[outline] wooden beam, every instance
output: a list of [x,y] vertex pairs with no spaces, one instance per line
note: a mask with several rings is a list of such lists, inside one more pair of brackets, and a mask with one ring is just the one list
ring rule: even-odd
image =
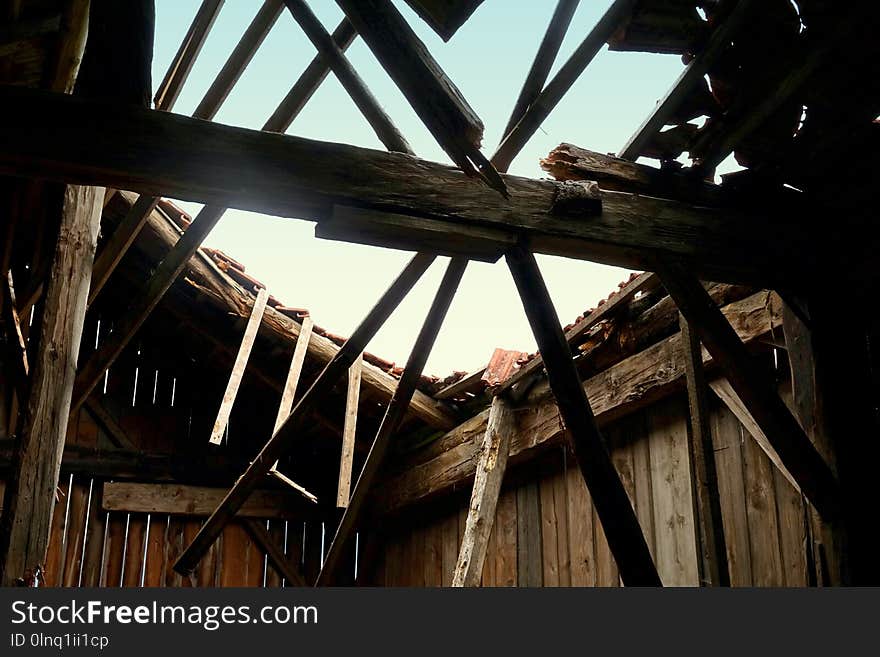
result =
[[479,151],[483,130],[482,122],[403,17],[389,0],[336,0],[376,57],[441,147],[464,173],[481,178],[501,193],[505,193],[505,185],[494,168]]
[[506,134],[491,160],[498,170],[503,172],[507,171],[512,162],[543,122],[551,113],[587,67],[601,48],[631,13],[636,3],[632,0],[615,0],[591,31],[530,106],[514,128]]
[[707,397],[707,385],[703,365],[702,348],[699,340],[691,330],[685,318],[681,315],[680,322],[682,351],[684,356],[689,412],[689,446],[696,516],[699,524],[699,542],[701,558],[701,579],[707,586],[730,586],[730,579],[727,556],[710,423],[710,410]]
[[347,508],[349,504],[358,411],[359,398],[361,382],[362,356],[349,367],[346,404],[337,494],[336,507],[341,508]]
[[688,64],[671,87],[636,131],[628,140],[619,153],[619,158],[635,161],[653,139],[671,119],[677,110],[697,85],[703,81],[706,75],[721,55],[727,50],[733,39],[755,8],[761,4],[759,0],[728,0],[725,7],[721,7],[722,16],[720,23],[713,30],[703,48]]
[[253,539],[266,555],[270,564],[288,582],[295,586],[307,586],[298,568],[287,556],[262,524],[255,520],[245,520],[244,526]]
[[[222,499],[226,492],[223,488],[164,483],[104,482],[103,487],[102,510],[193,517],[207,517]],[[313,516],[312,506],[303,503],[301,496],[282,490],[255,490],[237,512],[236,518],[283,519],[302,520]]]
[[273,434],[278,431],[290,414],[309,347],[314,325],[311,316],[306,316],[302,321],[300,332],[297,339],[281,398],[273,430]]
[[154,99],[155,107],[159,110],[170,111],[175,103],[186,81],[224,3],[224,0],[203,0],[164,78],[158,87]]
[[47,87],[53,91],[68,94],[73,92],[86,44],[89,27],[90,0],[65,0],[58,40],[58,45],[51,79]]
[[109,440],[118,448],[136,451],[137,447],[132,442],[123,428],[121,427],[112,414],[105,406],[102,400],[95,397],[91,397],[85,401],[84,407],[93,417],[105,432]]
[[310,9],[304,0],[283,0],[287,7],[306,35],[330,67],[341,84],[372,128],[381,142],[391,151],[413,154],[413,150],[362,80],[337,44]]
[[[451,167],[407,156],[231,127],[132,106],[122,107],[4,86],[0,95],[8,119],[0,125],[0,173],[127,188],[135,191],[307,219],[323,219],[334,204],[354,206],[426,219],[456,235],[458,225],[478,225],[528,237],[537,252],[587,259],[638,269],[650,269],[649,253],[685,257],[706,280],[773,283],[780,278],[794,280],[817,262],[812,243],[798,216],[774,215],[772,221],[758,209],[747,211],[703,207],[641,195],[604,191],[580,184],[506,177],[510,200],[505,200]],[[248,160],[248,168],[236,165]]]
[[[381,496],[377,496],[375,513],[379,515],[393,512],[469,485],[473,478],[481,441],[487,426],[488,409],[464,422],[441,438],[404,458],[381,485]],[[680,334],[676,333],[627,358],[586,380],[584,387],[600,428],[685,388],[685,375]],[[525,401],[529,410],[520,420],[510,448],[510,458],[516,463],[527,461],[564,441],[563,421],[548,389],[543,384],[535,387]],[[774,295],[758,293],[722,308],[725,315],[745,343],[753,343],[782,324],[781,301]],[[708,352],[703,352],[704,367],[718,369]]]
[[482,379],[487,368],[482,368],[465,376],[459,380],[445,387],[432,396],[436,399],[443,400],[457,397],[474,389]]
[[344,551],[356,528],[365,503],[383,463],[392,438],[402,422],[426,362],[467,266],[467,259],[453,258],[449,264],[414,344],[398,386],[383,418],[365,462],[348,505],[343,514],[315,584],[319,586],[332,585]]
[[296,405],[282,426],[275,433],[204,524],[197,535],[174,565],[175,570],[183,574],[191,571],[249,495],[263,479],[274,463],[287,451],[299,434],[298,428],[314,407],[334,386],[434,260],[434,256],[418,253],[406,267],[360,324]]
[[520,246],[508,252],[506,259],[523,304],[524,309],[544,360],[550,386],[570,437],[572,447],[619,571],[622,582],[628,586],[660,586],[661,582],[633,508],[600,434],[588,399],[581,384],[557,315],[533,254]]
[[6,326],[7,339],[10,361],[12,362],[13,382],[20,399],[24,401],[26,391],[28,386],[29,366],[27,348],[16,308],[16,298],[12,270],[6,270],[6,293],[0,300],[3,305],[3,321]]
[[543,89],[551,68],[557,56],[580,0],[559,0],[523,85],[502,135],[507,136],[538,97]]
[[281,0],[265,0],[222,68],[194,111],[193,117],[212,120],[220,108],[280,16],[284,7]]
[[488,545],[495,519],[496,508],[507,463],[511,435],[515,430],[515,418],[513,410],[503,397],[495,397],[492,402],[482,444],[464,532],[452,582],[452,587],[474,587],[480,584]]
[[693,329],[716,361],[735,392],[763,432],[785,466],[806,496],[824,519],[831,519],[839,510],[839,489],[837,481],[827,464],[815,449],[779,395],[772,381],[754,361],[732,327],[695,277],[680,262],[658,261],[655,268],[664,285]]
[[82,333],[90,274],[100,224],[102,188],[68,186],[64,193],[60,231],[48,285],[46,305],[40,328],[39,348],[32,364],[30,390],[16,453],[13,471],[7,481],[6,501],[0,526],[0,583],[9,586],[21,580],[29,581],[45,563],[54,502],[54,494],[58,481],[69,414],[76,364]]
[[267,288],[261,288],[257,294],[230,376],[210,437],[210,443],[217,445],[221,443],[228,424],[229,418],[254,344],[260,327],[269,295]]

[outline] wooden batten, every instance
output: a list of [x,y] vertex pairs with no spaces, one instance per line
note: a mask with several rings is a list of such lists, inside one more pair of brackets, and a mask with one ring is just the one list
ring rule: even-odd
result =
[[352,364],[349,369],[344,423],[336,505],[339,508],[345,508],[349,505],[354,454],[361,381],[361,375],[363,355]]
[[256,339],[269,296],[268,288],[261,288],[258,292],[230,376],[210,437],[210,442],[216,445],[221,443],[226,430],[233,406],[246,369],[250,354]]

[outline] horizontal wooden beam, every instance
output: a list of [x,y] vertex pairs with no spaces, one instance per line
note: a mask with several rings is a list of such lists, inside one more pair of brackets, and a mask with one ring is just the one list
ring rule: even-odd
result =
[[[489,411],[485,410],[457,427],[441,438],[395,464],[374,502],[376,513],[391,512],[468,485],[473,479],[482,439],[486,429]],[[600,427],[673,393],[685,389],[685,365],[682,358],[681,335],[676,334],[588,379],[584,387]],[[547,387],[538,385],[528,399],[529,411],[520,416],[516,433],[511,437],[510,458],[513,464],[524,462],[563,440],[564,432],[556,405]],[[778,298],[763,291],[721,309],[745,344],[754,342],[774,328],[781,326],[782,303]],[[714,364],[708,353],[703,353],[704,366],[710,367]]]
[[[598,203],[593,189],[581,183],[565,183],[506,176],[509,200],[452,167],[398,154],[232,127],[132,106],[115,106],[37,91],[5,87],[0,94],[7,118],[0,126],[0,173],[94,184],[291,217],[319,220],[327,218],[336,204],[428,219],[454,237],[462,225],[486,227],[529,238],[531,248],[538,252],[598,261],[638,269],[650,269],[649,253],[685,258],[706,280],[743,280],[774,284],[779,278],[794,279],[816,261],[802,218],[779,213],[770,220],[758,208],[748,212],[706,207],[603,189]],[[798,219],[796,230],[786,221]]]
[[[174,483],[150,483],[106,482],[103,487],[102,508],[107,511],[122,511],[136,513],[148,513],[203,517],[209,516],[223,498],[227,491],[222,488],[183,485]],[[276,518],[301,520],[314,515],[313,507],[306,506],[299,494],[282,490],[257,490],[252,493],[236,514],[240,517],[270,519]]]

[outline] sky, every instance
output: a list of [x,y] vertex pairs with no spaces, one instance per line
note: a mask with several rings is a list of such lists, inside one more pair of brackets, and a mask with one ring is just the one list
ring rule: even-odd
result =
[[[338,335],[349,335],[413,254],[408,252],[316,239],[312,222],[229,210],[204,243],[236,258],[285,305],[308,308],[316,324]],[[485,124],[483,153],[492,156],[557,1],[486,0],[450,41],[446,44],[401,0],[394,2]],[[601,152],[617,152],[683,69],[679,56],[614,52],[604,48],[509,168],[512,174],[545,178],[538,161],[563,141]],[[504,259],[494,264],[470,263],[424,372],[444,376],[454,371],[473,371],[485,365],[496,347],[534,352],[536,346]],[[315,50],[290,15],[285,10],[214,120],[229,125],[259,129],[315,54]],[[566,325],[613,291],[630,272],[594,263],[539,255],[538,260],[561,322]],[[378,139],[331,73],[290,128],[287,134],[384,150]],[[226,0],[173,112],[191,114],[262,3],[258,0]],[[451,163],[360,38],[347,50],[350,61],[420,158]],[[367,351],[404,365],[449,259],[440,257],[369,345]],[[153,84],[158,86],[199,6],[200,0],[157,0]],[[565,61],[612,1],[586,0],[579,5],[552,73]],[[330,32],[343,16],[334,0],[310,0],[310,6]],[[179,205],[194,216],[201,206],[179,201]]]

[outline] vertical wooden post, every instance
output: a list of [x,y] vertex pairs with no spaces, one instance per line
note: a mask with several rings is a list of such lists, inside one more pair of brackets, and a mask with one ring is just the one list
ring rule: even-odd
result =
[[570,349],[533,254],[521,246],[509,250],[506,258],[547,370],[549,383],[570,436],[574,452],[618,567],[624,586],[660,586],[661,582],[633,508],[597,427],[590,404],[573,363]]
[[497,504],[507,464],[511,435],[515,429],[515,420],[512,409],[504,398],[496,396],[492,402],[476,471],[465,529],[452,581],[452,587],[474,587],[480,583],[489,541],[495,519]]
[[702,348],[698,337],[691,331],[686,319],[680,315],[681,341],[685,359],[685,368],[689,407],[690,430],[689,434],[692,477],[701,551],[701,579],[710,586],[730,586],[730,581],[710,425],[706,382],[702,362]]
[[46,557],[55,493],[58,481],[88,294],[88,290],[101,216],[103,188],[69,186],[65,189],[60,232],[49,279],[45,309],[40,330],[39,350],[32,364],[30,392],[10,479],[7,484],[2,521],[0,521],[0,584],[9,585],[32,579],[43,566]]

